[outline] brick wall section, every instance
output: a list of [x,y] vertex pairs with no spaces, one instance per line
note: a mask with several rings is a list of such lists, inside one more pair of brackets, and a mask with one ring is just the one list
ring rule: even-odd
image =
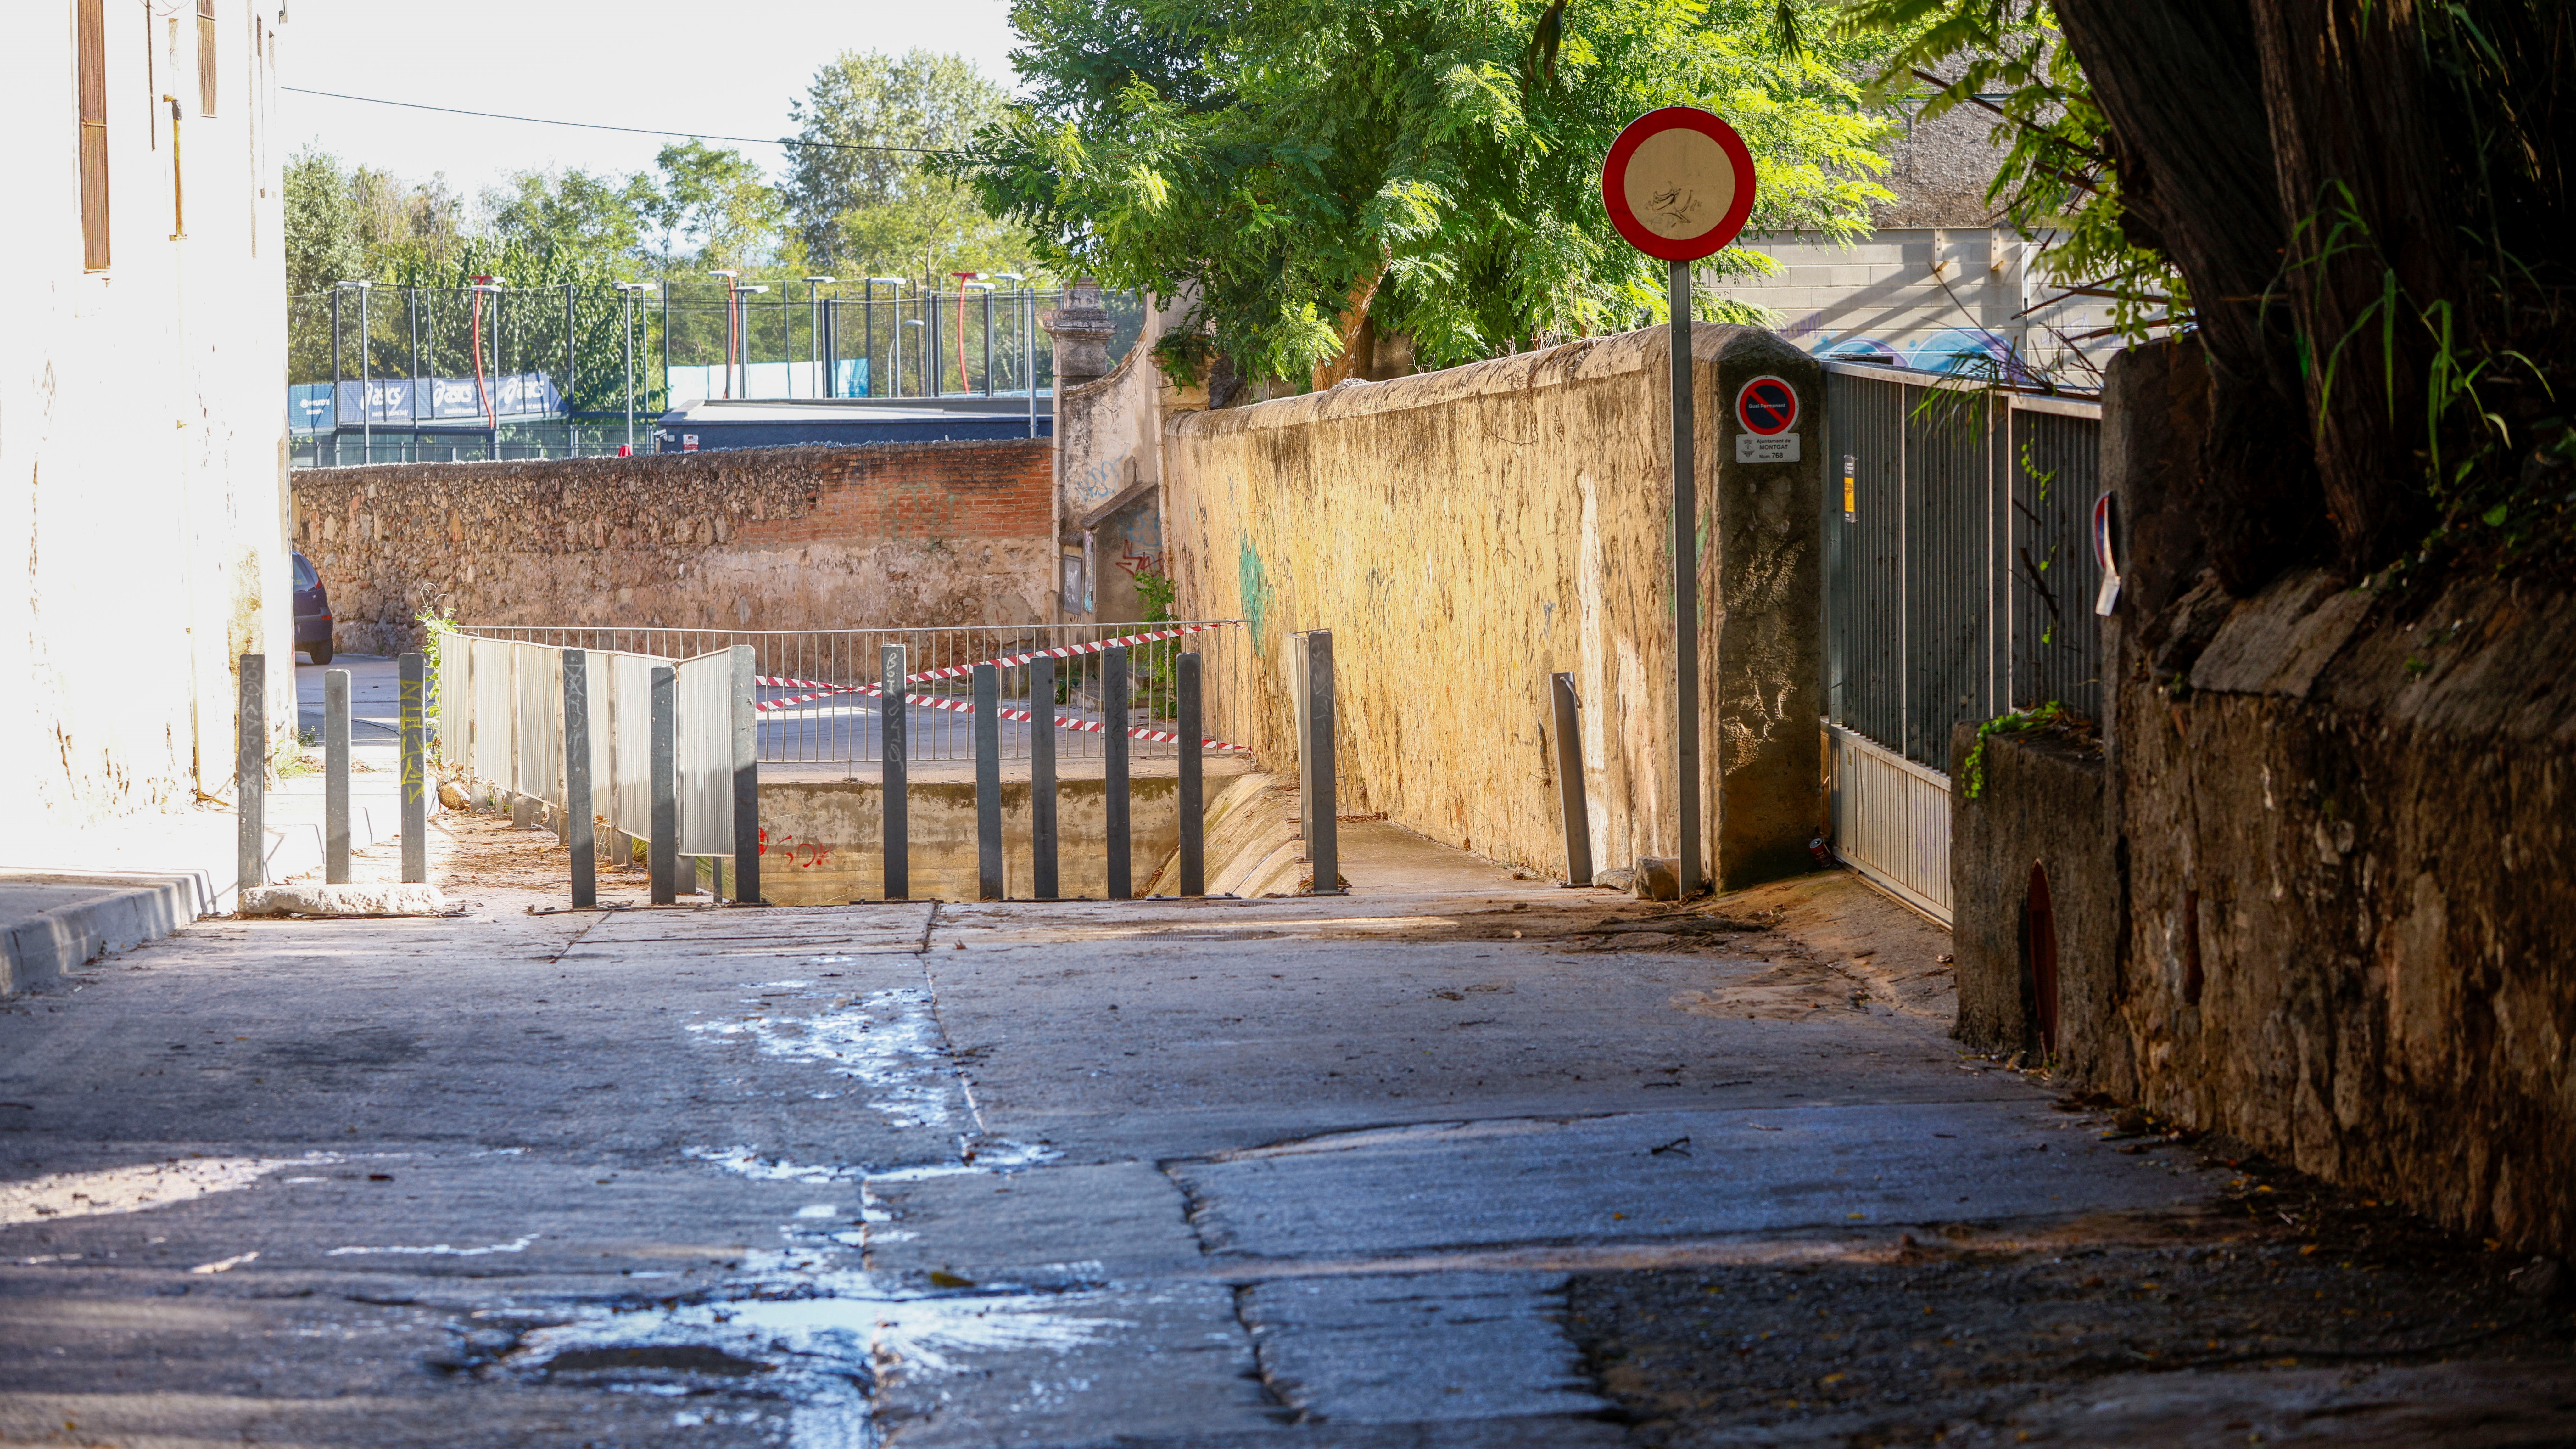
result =
[[467,624],[554,624],[787,629],[1038,622],[1051,618],[1051,445],[1045,439],[723,451],[626,458],[392,465],[303,471],[294,475],[295,545],[313,561],[332,593],[338,650],[379,654],[417,645],[416,612],[451,608]]

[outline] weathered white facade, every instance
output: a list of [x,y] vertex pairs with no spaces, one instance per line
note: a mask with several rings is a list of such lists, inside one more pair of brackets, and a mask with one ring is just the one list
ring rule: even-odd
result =
[[1950,369],[1961,356],[2009,359],[2082,387],[2098,382],[2094,367],[2118,347],[2116,340],[2090,335],[2109,319],[2101,299],[2061,297],[2063,289],[2039,274],[2044,242],[2007,227],[1984,196],[2002,158],[1989,139],[1993,116],[1965,106],[1931,121],[1914,121],[1890,152],[1890,170],[1881,180],[1896,196],[1876,209],[1872,234],[1851,246],[1802,234],[1747,235],[1740,244],[1778,264],[1767,276],[1712,279],[1707,283],[1718,295],[1770,309],[1783,336],[1814,354],[1938,371]]
[[27,852],[117,816],[231,793],[239,654],[268,655],[268,719],[280,739],[292,732],[294,697],[285,420],[279,402],[285,356],[281,139],[274,132],[282,6],[274,0],[27,0],[12,9],[12,81],[0,89],[0,193],[8,197],[8,225],[0,230],[0,556],[10,560],[0,592],[0,674],[12,702],[0,715],[0,821]]

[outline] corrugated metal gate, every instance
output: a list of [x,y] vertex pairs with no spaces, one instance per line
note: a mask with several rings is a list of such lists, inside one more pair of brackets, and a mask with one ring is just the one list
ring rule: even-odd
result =
[[1943,921],[1950,917],[1948,748],[1953,725],[2052,700],[2091,717],[2100,713],[2100,644],[2093,608],[2101,574],[2089,538],[2098,481],[2099,403],[1996,391],[1973,383],[1867,364],[1827,363],[1825,679],[1830,839],[1841,858]]

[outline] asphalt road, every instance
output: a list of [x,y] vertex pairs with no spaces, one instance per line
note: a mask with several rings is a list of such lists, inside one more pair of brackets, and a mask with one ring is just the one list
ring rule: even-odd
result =
[[[431,921],[209,922],[0,1013],[0,1442],[102,1444],[1032,1446],[1551,1446],[1651,1442],[1762,1443],[2096,1441],[2065,1376],[1850,1424],[1773,1403],[1696,1414],[1623,1375],[1604,1323],[1644,1344],[1680,1274],[1734,1274],[1772,1285],[1947,1252],[2062,1262],[2070,1242],[2136,1243],[2217,1219],[2237,1177],[2195,1155],[2146,1151],[2025,1077],[1961,1055],[1922,1013],[1792,935],[1606,937],[1586,929],[1641,908],[1587,893],[1250,902],[650,910],[548,915],[551,838],[462,815],[440,856],[464,916]],[[2556,1378],[2509,1363],[2503,1377],[2419,1389],[2435,1401],[2532,1389],[2514,1425],[2576,1429]],[[2293,1418],[2352,1431],[2358,1392],[2305,1385]],[[2258,1385],[2249,1415],[2199,1426],[2233,1444],[2279,1407]],[[1799,1382],[1823,1381],[1836,1352],[1820,1341]]]

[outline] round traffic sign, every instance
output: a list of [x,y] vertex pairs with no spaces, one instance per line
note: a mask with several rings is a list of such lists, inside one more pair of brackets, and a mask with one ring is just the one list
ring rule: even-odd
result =
[[1748,147],[1734,129],[1715,116],[1693,107],[1673,106],[1647,113],[1626,126],[1605,157],[1602,185],[1605,206],[1614,227],[1637,249],[1664,260],[1689,261],[1715,254],[1735,239],[1749,217],[1757,186]]
[[1787,432],[1796,423],[1799,407],[1796,391],[1783,379],[1773,375],[1761,375],[1750,380],[1740,389],[1736,402],[1736,413],[1741,427],[1754,434],[1772,436]]

